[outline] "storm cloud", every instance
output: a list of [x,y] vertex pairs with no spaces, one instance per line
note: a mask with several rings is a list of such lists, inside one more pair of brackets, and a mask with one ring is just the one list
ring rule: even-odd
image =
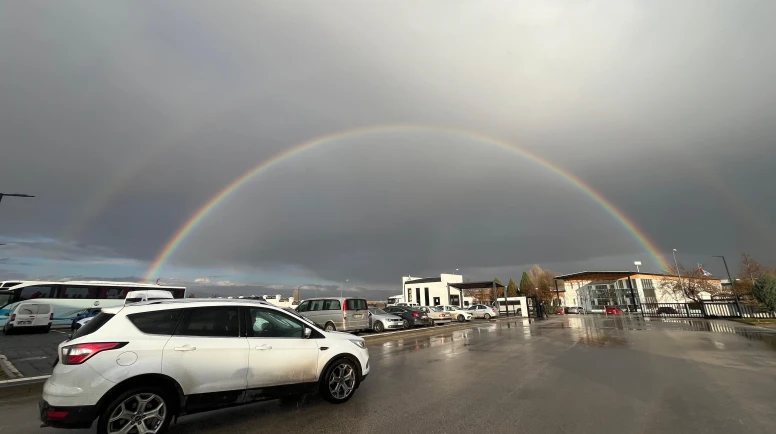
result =
[[[565,273],[587,268],[623,269],[642,259],[645,269],[659,272],[660,264],[599,204],[562,175],[513,150],[449,130],[464,130],[518,147],[580,178],[632,219],[666,256],[677,247],[686,265],[702,262],[717,275],[723,271],[708,255],[726,254],[731,260],[746,250],[765,263],[776,263],[776,206],[773,201],[776,119],[776,58],[773,2],[576,2],[460,1],[366,2],[362,1],[228,2],[190,1],[173,5],[77,2],[6,2],[0,15],[0,191],[36,194],[36,199],[4,199],[0,205],[0,235],[16,244],[0,256],[24,262],[34,259],[79,262],[111,260],[137,264],[137,278],[176,231],[208,200],[246,171],[299,144],[321,136],[375,126],[407,124],[427,126],[425,130],[395,128],[344,137],[301,151],[260,172],[218,205],[185,240],[160,272],[161,278],[180,269],[193,283],[199,269],[228,274],[224,282],[248,276],[268,289],[272,281],[337,284],[347,279],[365,287],[390,288],[403,275],[431,275],[458,269],[471,278],[514,277],[533,262]],[[2,264],[7,275],[25,274],[9,260]]]

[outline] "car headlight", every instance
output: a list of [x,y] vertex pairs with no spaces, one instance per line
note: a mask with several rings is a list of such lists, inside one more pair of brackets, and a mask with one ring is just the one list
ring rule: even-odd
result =
[[350,342],[363,349],[365,349],[366,345],[364,340],[350,340]]

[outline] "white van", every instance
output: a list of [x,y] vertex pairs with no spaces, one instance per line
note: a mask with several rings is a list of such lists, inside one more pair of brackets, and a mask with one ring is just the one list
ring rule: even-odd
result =
[[141,290],[137,291],[130,291],[126,296],[124,305],[145,301],[158,300],[173,299],[174,297],[170,291],[162,290]]
[[3,328],[3,333],[8,334],[17,329],[28,328],[36,328],[48,333],[51,327],[53,320],[53,310],[51,304],[36,302],[21,302],[8,313],[8,320]]

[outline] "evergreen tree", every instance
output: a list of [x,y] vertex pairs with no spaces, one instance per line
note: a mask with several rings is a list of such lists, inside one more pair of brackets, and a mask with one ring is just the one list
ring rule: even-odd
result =
[[510,297],[514,297],[519,295],[518,293],[518,289],[516,284],[512,278],[511,277],[507,286],[507,296]]
[[519,291],[522,295],[534,295],[535,290],[534,285],[530,277],[527,272],[523,272],[523,274],[520,282]]

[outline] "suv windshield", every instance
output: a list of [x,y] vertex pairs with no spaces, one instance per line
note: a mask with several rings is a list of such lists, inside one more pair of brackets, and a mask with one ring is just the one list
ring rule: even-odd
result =
[[10,301],[13,295],[13,292],[8,291],[10,292],[0,292],[0,307],[3,307],[7,305]]

